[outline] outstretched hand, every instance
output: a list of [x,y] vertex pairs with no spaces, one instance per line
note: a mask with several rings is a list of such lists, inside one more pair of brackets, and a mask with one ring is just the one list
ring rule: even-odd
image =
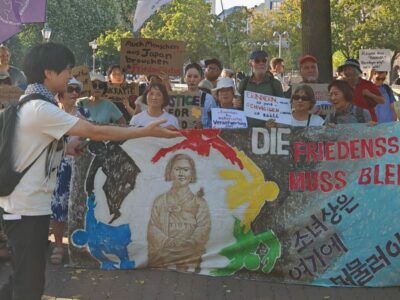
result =
[[164,119],[154,121],[150,123],[150,124],[143,128],[145,136],[152,137],[173,138],[181,136],[180,132],[176,129],[173,130],[161,127],[159,126],[162,124],[166,122],[168,120]]

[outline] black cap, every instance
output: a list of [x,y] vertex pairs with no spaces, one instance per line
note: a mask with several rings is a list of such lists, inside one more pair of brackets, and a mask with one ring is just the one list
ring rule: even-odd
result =
[[222,64],[218,59],[214,58],[210,59],[204,61],[205,67],[206,67],[211,64],[214,64],[218,66],[221,71],[223,69]]
[[360,65],[359,61],[353,58],[349,58],[351,59],[347,59],[344,64],[338,67],[338,71],[341,72],[343,71],[344,67],[349,66],[351,66],[355,68],[361,73],[363,73],[360,67]]
[[259,58],[268,58],[268,53],[266,51],[262,50],[256,50],[251,53],[250,58],[252,60]]

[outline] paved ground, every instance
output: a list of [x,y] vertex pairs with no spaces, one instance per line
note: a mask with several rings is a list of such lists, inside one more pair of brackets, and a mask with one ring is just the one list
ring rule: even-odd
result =
[[[55,299],[80,299],[84,300],[133,299],[157,299],[164,300],[175,299],[179,300],[194,299],[208,299],[212,300],[216,299],[249,300],[257,299],[264,300],[348,300],[400,300],[400,288],[326,288],[296,285],[274,284],[258,281],[241,280],[229,278],[219,278],[190,274],[183,274],[172,271],[144,270],[126,271],[105,271],[74,269],[62,267],[56,267],[49,264],[47,271],[46,300]],[[8,264],[0,263],[0,283],[4,282],[10,269]]]
[[[207,299],[212,300],[226,299],[231,300],[251,300],[255,299],[268,300],[400,300],[400,287],[390,288],[327,288],[297,285],[275,284],[259,281],[242,280],[230,278],[217,278],[193,274],[184,274],[173,271],[147,270],[117,271],[104,271],[84,269],[73,269],[60,266],[54,266],[49,263],[47,269],[46,300],[60,299],[105,300],[117,300],[140,299],[151,300],[155,299],[164,300],[174,299],[179,300],[203,300]],[[6,279],[10,271],[10,263],[0,262],[0,286]]]

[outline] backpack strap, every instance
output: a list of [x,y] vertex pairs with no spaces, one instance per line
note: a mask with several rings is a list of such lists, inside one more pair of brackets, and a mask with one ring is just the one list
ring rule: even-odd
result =
[[202,91],[200,99],[200,106],[203,107],[204,107],[207,93]]
[[53,101],[52,101],[43,95],[39,93],[32,93],[34,94],[29,94],[21,98],[19,102],[17,104],[17,108],[20,109],[23,105],[32,100],[42,100],[53,104],[55,105],[57,104]]

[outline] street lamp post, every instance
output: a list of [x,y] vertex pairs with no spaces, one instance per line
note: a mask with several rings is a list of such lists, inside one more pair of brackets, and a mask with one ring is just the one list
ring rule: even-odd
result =
[[47,43],[48,42],[49,42],[52,31],[50,27],[49,27],[47,23],[46,24],[45,22],[44,27],[41,31],[43,39],[43,42]]
[[263,49],[263,47],[268,45],[268,43],[266,42],[257,42],[257,46],[260,46],[261,48],[262,51]]
[[273,37],[274,37],[278,36],[279,38],[279,43],[278,41],[279,48],[279,52],[278,56],[281,57],[282,51],[282,39],[284,36],[288,36],[289,35],[287,31],[285,31],[282,33],[276,31],[273,33]]
[[95,62],[96,54],[96,50],[98,46],[98,43],[97,45],[95,38],[93,41],[89,42],[89,46],[91,47],[93,51],[92,58],[93,59],[92,62],[92,70],[94,74],[95,72]]

